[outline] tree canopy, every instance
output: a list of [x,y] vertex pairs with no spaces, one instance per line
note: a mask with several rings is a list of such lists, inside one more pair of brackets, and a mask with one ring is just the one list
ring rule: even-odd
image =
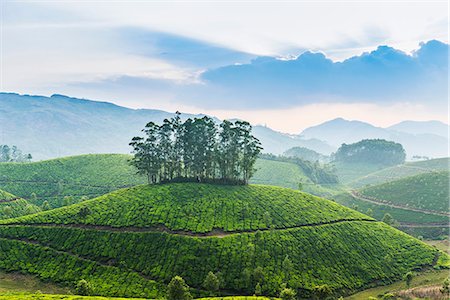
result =
[[400,164],[404,163],[406,156],[405,150],[401,144],[390,141],[387,141],[383,139],[366,139],[356,143],[350,144],[342,144],[341,146],[334,155],[334,160],[337,161],[353,163],[369,163],[385,165],[387,166]]
[[7,145],[0,145],[0,162],[24,162],[31,161],[32,157],[31,154],[24,154],[17,146],[13,146],[11,147]]
[[186,181],[217,182],[232,184],[246,184],[255,172],[254,164],[262,149],[261,144],[251,133],[252,127],[248,122],[242,121],[232,122],[225,120],[218,127],[212,118],[208,117],[189,119],[182,123],[178,111],[176,116],[170,119],[165,119],[161,126],[149,121],[143,130],[145,137],[134,137],[129,145],[133,147],[134,158],[130,161],[138,170],[142,174],[147,176],[149,183]]

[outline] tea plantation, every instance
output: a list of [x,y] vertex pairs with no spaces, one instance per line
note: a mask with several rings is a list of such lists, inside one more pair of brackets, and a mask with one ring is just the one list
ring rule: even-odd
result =
[[315,287],[326,284],[335,296],[348,294],[374,284],[388,283],[401,279],[407,271],[431,267],[439,268],[448,265],[447,255],[383,223],[327,200],[284,188],[264,186],[222,186],[205,184],[183,183],[184,184],[145,185],[124,189],[81,203],[32,215],[0,221],[0,269],[34,274],[43,279],[72,286],[80,279],[85,279],[92,284],[95,295],[127,297],[157,297],[164,294],[166,284],[177,274],[183,277],[196,296],[207,296],[202,284],[208,272],[215,272],[221,279],[221,290],[233,295],[252,295],[258,282],[263,295],[277,296],[283,283],[295,289],[305,298],[311,297]]
[[431,172],[401,179],[374,186],[371,186],[361,189],[360,192],[363,196],[372,198],[381,202],[431,211],[448,213],[449,209],[449,185],[450,173],[447,171]]
[[[60,207],[69,204],[76,203],[99,196],[118,189],[146,183],[146,178],[136,174],[136,169],[129,164],[130,155],[112,154],[92,154],[61,158],[31,163],[0,163],[0,189],[4,190],[27,200],[31,203],[41,206],[46,200],[52,208]],[[256,172],[250,183],[273,185],[297,189],[299,182],[307,184],[312,182],[303,172],[299,166],[291,163],[258,159],[255,165]],[[304,187],[316,187],[312,184]]]
[[17,197],[9,193],[0,190],[0,219],[4,219],[16,217],[36,213],[42,210],[38,207],[29,203],[25,200]]
[[438,159],[434,159],[416,162],[408,162],[402,165],[386,168],[369,174],[358,178],[350,182],[349,185],[354,188],[360,188],[366,185],[376,185],[412,176],[422,174],[438,171],[448,171],[450,166],[450,158],[440,158]]

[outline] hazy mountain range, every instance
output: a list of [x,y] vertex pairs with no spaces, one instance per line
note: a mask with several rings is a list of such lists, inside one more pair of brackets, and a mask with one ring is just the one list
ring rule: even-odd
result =
[[[0,144],[16,145],[24,151],[32,153],[35,159],[43,159],[55,157],[88,153],[129,153],[130,149],[128,144],[132,137],[138,134],[148,121],[160,122],[165,118],[171,117],[173,113],[150,109],[129,109],[111,103],[72,98],[60,95],[54,95],[50,97],[21,95],[10,93],[0,93]],[[337,149],[341,143],[350,143],[366,138],[383,138],[400,142],[404,145],[409,155],[424,155],[433,157],[446,156],[448,140],[446,136],[448,125],[436,121],[424,122],[407,121],[387,128],[379,128],[363,122],[336,119],[316,126],[305,129],[300,135],[291,135],[278,132],[264,126],[254,125],[254,133],[261,140],[265,152],[280,154],[293,146],[303,146],[324,154],[329,154]],[[202,115],[182,114],[183,119]]]

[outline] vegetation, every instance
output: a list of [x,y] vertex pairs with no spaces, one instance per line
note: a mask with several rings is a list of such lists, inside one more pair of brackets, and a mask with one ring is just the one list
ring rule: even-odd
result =
[[200,233],[210,232],[214,229],[220,229],[226,231],[243,231],[274,228],[288,228],[297,226],[342,220],[371,220],[371,218],[330,201],[297,191],[276,187],[252,185],[248,186],[230,186],[189,183],[175,183],[164,185],[145,185],[119,190],[103,196],[77,204],[14,219],[2,221],[6,223],[37,224],[53,223],[58,224],[86,224],[119,227],[155,227],[163,225],[169,229]]
[[319,184],[334,184],[338,183],[338,178],[331,167],[327,165],[322,165],[318,162],[313,162],[304,160],[299,158],[291,157],[276,156],[271,154],[264,154],[259,156],[264,159],[292,163],[298,165],[306,176],[314,183]]
[[384,168],[375,172],[371,172],[363,175],[358,178],[352,179],[354,180],[348,184],[354,188],[360,188],[366,185],[376,185],[412,176],[431,172],[440,171],[448,171],[450,163],[450,158],[441,158],[439,159],[434,159],[425,161],[413,162],[408,162],[404,164],[387,168]]
[[19,198],[16,199],[2,202],[0,200],[0,219],[5,219],[17,217],[31,214],[36,213],[41,211],[41,210],[38,206],[30,204],[26,200]]
[[167,300],[188,300],[192,299],[192,296],[189,291],[189,287],[185,282],[180,276],[175,276],[170,282],[168,286],[167,295]]
[[283,156],[288,157],[289,157],[300,158],[298,159],[314,162],[318,161],[320,162],[325,163],[329,161],[329,157],[321,154],[313,150],[303,147],[294,147],[287,150],[283,153]]
[[[433,265],[440,254],[437,250],[384,224],[329,201],[287,189],[263,186],[218,186],[207,184],[179,183],[175,184],[139,186],[118,191],[82,203],[2,222],[17,224],[0,226],[0,268],[36,274],[42,278],[72,286],[83,279],[90,284],[95,295],[146,297],[165,294],[163,284],[167,284],[176,276],[181,276],[197,296],[205,286],[205,279],[221,272],[221,289],[248,296],[260,289],[262,295],[280,295],[283,283],[303,297],[316,297],[326,292],[336,296],[360,289],[375,281],[386,284],[402,279],[403,275],[412,270]],[[437,259],[439,266],[446,263],[446,259]],[[81,208],[87,208],[89,213],[79,214]],[[208,284],[211,293],[216,287]],[[91,223],[91,227],[77,226]],[[249,230],[245,234],[238,230]]]
[[372,198],[383,203],[392,204],[426,210],[432,211],[449,212],[449,194],[450,174],[447,170],[440,172],[431,172],[384,183],[380,185],[367,187],[360,190],[361,194],[366,197]]
[[0,189],[4,190],[27,200],[32,204],[40,206],[47,200],[51,207],[59,207],[65,204],[77,203],[86,199],[96,197],[124,187],[145,183],[147,179],[136,174],[135,168],[129,165],[130,155],[110,154],[102,154],[98,155],[84,155],[23,164],[11,163],[0,163]]
[[7,145],[0,145],[0,163],[5,162],[29,162],[33,159],[31,154],[23,154],[22,151],[15,146],[10,147]]
[[178,112],[174,118],[164,120],[160,126],[152,122],[148,123],[143,130],[145,138],[135,136],[130,144],[133,148],[134,156],[131,162],[138,170],[140,174],[146,175],[149,183],[181,181],[216,182],[239,184],[240,183],[246,184],[255,172],[254,164],[262,148],[260,141],[251,134],[252,127],[248,122],[242,121],[231,122],[226,120],[221,123],[218,129],[213,119],[208,117],[189,119],[182,123]]
[[344,144],[338,149],[334,155],[334,160],[339,162],[354,163],[367,163],[388,166],[390,166],[404,163],[406,156],[405,150],[401,144],[381,139],[367,139],[356,143],[350,144]]

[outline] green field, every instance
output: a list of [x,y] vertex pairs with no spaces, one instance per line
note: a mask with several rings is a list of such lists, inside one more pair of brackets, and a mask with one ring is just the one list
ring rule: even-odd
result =
[[[240,186],[226,186],[191,183],[177,183],[162,185],[143,185],[116,191],[100,197],[67,207],[55,209],[37,214],[4,221],[5,224],[44,224],[48,223],[63,224],[80,224],[103,225],[117,227],[151,227],[162,225],[171,230],[179,230],[200,233],[210,232],[214,229],[220,229],[224,231],[242,231],[275,228],[287,228],[304,225],[335,221],[344,219],[351,220],[370,220],[371,218],[330,201],[297,191],[283,188],[258,185]],[[88,211],[87,216],[80,213],[84,209]]]
[[447,171],[433,172],[412,176],[374,186],[371,186],[361,189],[360,192],[363,196],[372,198],[383,203],[390,204],[432,211],[448,213],[449,209],[449,180],[450,173]]
[[403,178],[426,173],[437,171],[448,171],[450,168],[450,158],[441,158],[439,159],[435,159],[423,161],[415,162],[408,162],[402,165],[387,168],[368,174],[359,177],[348,183],[351,187],[356,188],[360,188],[366,185],[376,185],[391,181],[397,180]]
[[[71,287],[82,277],[91,283],[96,295],[128,297],[157,297],[165,294],[165,285],[176,275],[182,276],[191,287],[196,296],[202,296],[202,283],[208,272],[221,272],[222,289],[237,295],[253,295],[256,283],[260,283],[264,295],[277,296],[283,281],[310,298],[314,286],[327,284],[337,296],[361,289],[375,282],[386,284],[399,280],[408,270],[431,267],[436,263],[442,267],[448,265],[447,257],[436,249],[384,224],[330,201],[288,189],[265,186],[226,186],[187,183],[134,187],[121,190],[81,203],[32,215],[4,221],[0,228],[0,269],[37,275],[42,279]],[[286,256],[291,263],[286,267]]]
[[[137,300],[142,298],[124,298],[92,296],[67,295],[65,294],[43,294],[39,293],[37,294],[25,293],[7,293],[0,296],[0,300],[110,300]],[[230,296],[226,297],[218,297],[196,298],[202,300],[265,300],[274,299],[276,298],[271,298],[255,296]]]
[[250,183],[259,184],[264,184],[289,188],[298,189],[299,182],[311,182],[311,180],[305,175],[300,167],[294,163],[263,159],[258,159],[254,167],[258,170],[252,178],[251,177]]

